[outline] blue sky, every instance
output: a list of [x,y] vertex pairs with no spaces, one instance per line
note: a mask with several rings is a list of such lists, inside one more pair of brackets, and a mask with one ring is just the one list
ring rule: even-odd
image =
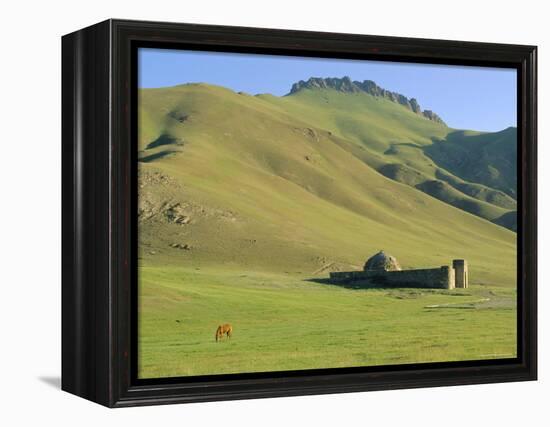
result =
[[339,77],[348,76],[353,80],[373,80],[383,88],[416,98],[423,109],[431,109],[443,118],[451,128],[496,131],[516,125],[516,70],[479,67],[398,63],[374,61],[315,58],[208,52],[198,52],[175,50],[139,48],[139,87],[148,88],[171,86],[184,83],[202,82],[224,86],[237,91],[244,91],[251,94],[266,93],[281,96],[288,93],[292,83],[312,77]]

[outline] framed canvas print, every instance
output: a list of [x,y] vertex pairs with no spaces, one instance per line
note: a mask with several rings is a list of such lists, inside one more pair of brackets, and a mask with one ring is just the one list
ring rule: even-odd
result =
[[181,24],[110,20],[63,37],[63,389],[110,407],[527,380],[536,380],[536,47],[526,46]]

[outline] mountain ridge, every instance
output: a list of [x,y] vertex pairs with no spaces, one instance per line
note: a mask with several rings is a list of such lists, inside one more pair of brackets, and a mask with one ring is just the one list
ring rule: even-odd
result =
[[[442,265],[454,257],[463,257],[476,263],[476,280],[503,285],[513,284],[515,233],[506,227],[514,218],[512,210],[466,197],[447,186],[426,184],[425,192],[415,186],[436,178],[437,166],[423,154],[423,148],[434,143],[432,138],[444,139],[451,132],[449,128],[422,118],[392,102],[381,102],[371,96],[354,96],[334,91],[304,91],[291,97],[246,96],[224,88],[203,84],[139,92],[140,122],[138,145],[140,186],[138,216],[140,225],[141,257],[147,262],[187,263],[195,267],[215,265],[284,272],[314,272],[328,264],[347,266],[361,265],[366,255],[380,249],[380,242],[410,266]],[[379,172],[386,163],[399,163],[403,168],[390,178]],[[420,172],[420,182],[406,178],[415,170]],[[456,185],[462,182],[449,173],[447,179]],[[490,222],[498,219],[503,225]]]
[[427,119],[446,126],[446,124],[440,116],[431,110],[423,110],[415,98],[409,98],[397,92],[387,90],[379,86],[373,80],[356,81],[352,81],[350,77],[346,76],[342,78],[330,77],[326,78],[318,77],[310,77],[307,81],[301,80],[293,84],[289,92],[286,96],[292,95],[304,89],[333,89],[341,92],[354,93],[359,93],[363,92],[376,97],[380,97],[399,104],[418,115]]
[[[318,143],[326,134],[331,141],[385,177],[404,184],[455,207],[510,229],[514,230],[512,215],[503,217],[504,213],[517,209],[514,197],[496,189],[494,184],[499,182],[499,176],[513,175],[503,169],[514,153],[507,149],[503,151],[498,147],[504,142],[500,136],[514,137],[510,132],[488,133],[456,130],[422,117],[394,102],[381,101],[370,95],[353,96],[349,92],[334,90],[298,90],[291,96],[276,96],[265,94],[252,96],[219,86],[202,83],[180,85],[170,88],[148,89],[139,95],[148,99],[149,108],[141,113],[140,149],[139,156],[140,162],[149,162],[186,152],[199,142],[205,143],[213,137],[213,130],[217,129],[215,139],[226,144],[236,135],[242,141],[255,139],[253,149],[263,160],[277,156],[275,152],[266,153],[266,141],[274,138],[289,143],[297,136]],[[446,150],[436,149],[440,145],[452,144],[450,155],[460,154],[463,138],[476,140],[480,138],[489,142],[488,156],[463,157],[468,162],[445,162]],[[481,172],[487,166],[487,173],[480,177],[466,175],[476,157],[482,161],[473,168]],[[319,161],[310,153],[303,153],[304,158],[312,167]],[[488,186],[478,180],[486,175],[495,181]],[[492,156],[501,152],[504,157],[496,162],[489,162]],[[230,119],[232,110],[241,111],[238,120]],[[251,147],[239,146],[238,151],[245,154]],[[281,129],[290,129],[292,135],[282,136]],[[255,118],[245,126],[244,117]],[[513,138],[509,138],[504,147],[513,144]],[[472,146],[467,140],[464,149]],[[274,165],[270,160],[268,166],[271,170]],[[502,217],[507,221],[497,221]]]

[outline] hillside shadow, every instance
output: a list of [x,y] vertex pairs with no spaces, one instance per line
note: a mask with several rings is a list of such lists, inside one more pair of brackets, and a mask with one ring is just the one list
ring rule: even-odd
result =
[[[181,152],[182,148],[185,144],[183,140],[171,136],[166,134],[161,134],[158,138],[147,145],[144,150],[139,152],[138,161],[147,163]],[[162,150],[149,154],[148,151],[153,150],[158,148]]]
[[176,151],[163,151],[158,153],[157,153],[146,156],[141,157],[137,160],[140,162],[148,163],[158,159],[164,158],[164,157],[176,154],[178,152]]
[[178,139],[166,134],[161,134],[158,138],[147,145],[146,148],[147,150],[156,148],[162,146],[172,145],[183,146],[184,144],[183,140]]
[[394,155],[398,153],[398,147],[404,147],[413,148],[421,150],[423,150],[423,146],[410,142],[392,142],[390,146],[384,153],[386,155]]

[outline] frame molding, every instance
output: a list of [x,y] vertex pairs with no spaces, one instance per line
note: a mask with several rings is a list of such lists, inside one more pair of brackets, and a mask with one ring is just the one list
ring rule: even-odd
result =
[[[62,37],[62,44],[62,389],[105,406],[113,407],[393,389],[532,380],[537,379],[537,200],[536,134],[537,124],[536,47],[513,45],[234,27],[114,20],[109,20]],[[520,184],[518,235],[518,358],[495,361],[459,362],[236,375],[181,379],[138,381],[131,375],[136,353],[132,337],[132,325],[136,315],[133,285],[136,273],[135,220],[136,204],[134,174],[136,163],[132,146],[137,115],[133,106],[135,70],[132,53],[137,44],[170,46],[190,49],[311,56],[505,67],[518,69],[518,177]]]

